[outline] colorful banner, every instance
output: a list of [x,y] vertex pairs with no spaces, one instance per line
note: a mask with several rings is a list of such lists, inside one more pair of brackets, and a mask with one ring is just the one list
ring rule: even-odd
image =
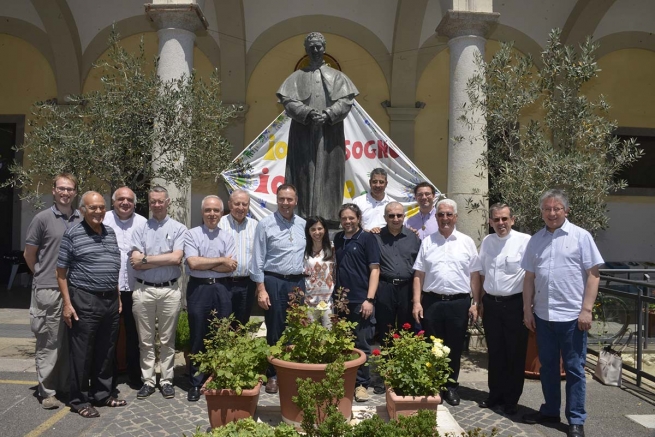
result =
[[[403,153],[379,127],[355,100],[352,110],[344,122],[346,145],[346,177],[343,202],[348,203],[355,197],[367,191],[370,171],[378,167],[386,170],[388,174],[388,184],[386,193],[395,200],[403,204],[409,217],[417,212],[418,208],[412,190],[417,183],[425,181],[430,182],[425,176]],[[251,168],[245,173],[232,170],[221,173],[230,192],[238,188],[246,190],[251,196],[250,212],[258,220],[277,210],[275,191],[284,181],[289,129],[292,120],[283,112],[235,159],[249,163]],[[440,193],[437,189],[437,199]]]

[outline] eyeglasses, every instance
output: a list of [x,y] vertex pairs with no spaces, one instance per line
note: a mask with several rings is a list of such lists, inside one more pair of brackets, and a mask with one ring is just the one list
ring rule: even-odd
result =
[[417,195],[416,193],[416,198],[431,197],[435,196],[434,195],[433,193],[418,193]]
[[405,214],[403,213],[401,214],[388,214],[387,217],[391,219],[397,218],[401,218],[404,217]]
[[562,207],[554,207],[550,208],[542,208],[540,209],[544,212],[553,212],[558,213],[565,209]]
[[511,218],[507,217],[499,217],[495,218],[492,218],[493,222],[498,223],[502,221],[503,222],[505,222],[509,220]]
[[57,192],[62,193],[66,192],[69,193],[75,192],[76,190],[75,188],[65,187],[61,187],[59,186],[55,188]]
[[449,218],[455,215],[454,213],[450,212],[438,212],[437,215],[439,217],[444,217],[444,216]]

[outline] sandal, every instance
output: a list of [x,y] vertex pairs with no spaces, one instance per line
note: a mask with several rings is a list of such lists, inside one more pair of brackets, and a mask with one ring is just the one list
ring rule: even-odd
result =
[[126,400],[120,399],[118,399],[110,395],[104,403],[105,406],[110,407],[122,407],[127,405],[127,404]]
[[96,409],[92,406],[87,406],[77,410],[77,413],[81,416],[85,418],[96,418],[100,416],[100,415]]

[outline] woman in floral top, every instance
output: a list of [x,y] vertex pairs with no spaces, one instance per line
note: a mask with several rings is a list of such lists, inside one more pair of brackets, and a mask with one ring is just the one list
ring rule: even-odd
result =
[[307,218],[305,227],[306,241],[306,247],[304,259],[304,269],[306,290],[305,305],[316,308],[313,317],[321,319],[321,323],[325,326],[330,326],[330,316],[332,312],[332,295],[334,288],[335,262],[333,249],[329,237],[325,219],[321,217],[316,216]]

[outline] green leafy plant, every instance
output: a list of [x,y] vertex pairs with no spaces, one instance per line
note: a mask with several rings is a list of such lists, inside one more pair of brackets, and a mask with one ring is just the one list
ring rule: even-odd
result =
[[[279,341],[270,350],[273,357],[286,361],[314,364],[323,364],[335,362],[345,354],[351,353],[354,348],[354,336],[353,331],[356,324],[334,314],[331,317],[331,327],[326,327],[321,324],[320,317],[312,318],[309,311],[314,312],[320,308],[314,307],[310,308],[303,304],[305,294],[299,289],[294,289],[290,296],[286,317],[286,327]],[[346,313],[347,309],[346,290],[340,289],[335,292],[333,305],[337,312]]]
[[264,337],[254,337],[259,328],[260,322],[250,321],[244,325],[236,321],[233,315],[226,318],[219,318],[215,317],[211,320],[208,334],[204,340],[206,351],[189,356],[198,366],[199,372],[211,375],[212,380],[207,383],[206,388],[211,389],[232,389],[240,396],[243,389],[252,389],[262,380],[266,381],[265,372],[268,365],[267,357],[268,353],[268,346]]
[[188,352],[190,349],[190,331],[188,319],[188,312],[184,310],[180,312],[180,313],[176,330],[175,337],[175,346],[176,350],[180,351],[184,351]]
[[[595,55],[598,45],[589,39],[577,49],[561,44],[561,30],[552,30],[546,47],[542,54],[543,68],[537,72],[531,57],[517,53],[509,43],[504,43],[488,64],[480,57],[477,61],[478,74],[469,80],[467,87],[470,103],[459,120],[473,127],[484,116],[487,128],[482,138],[488,145],[488,151],[478,160],[479,178],[489,178],[489,193],[481,193],[489,203],[504,202],[510,205],[518,220],[514,228],[532,234],[543,227],[538,201],[541,194],[550,188],[561,188],[570,192],[570,220],[593,234],[607,227],[606,200],[608,196],[626,187],[627,183],[617,175],[644,154],[633,140],[621,141],[614,134],[618,124],[607,119],[609,107],[604,95],[592,100],[585,95],[583,85],[599,75]],[[486,215],[486,203],[471,199],[466,204],[468,211],[481,210]],[[487,224],[485,219],[482,232],[486,234]],[[470,138],[455,138],[461,143]]]
[[404,396],[429,396],[438,394],[445,385],[452,370],[449,366],[450,358],[448,357],[450,350],[441,339],[431,337],[427,342],[422,331],[415,335],[411,329],[410,324],[406,323],[401,331],[389,333],[385,348],[373,350],[371,359],[385,383],[399,395]]
[[198,427],[192,437],[298,437],[301,435],[291,426],[283,423],[276,427],[273,427],[266,423],[261,422],[257,422],[251,418],[247,418],[235,422],[231,422],[221,427],[215,428],[208,432],[201,432]]

